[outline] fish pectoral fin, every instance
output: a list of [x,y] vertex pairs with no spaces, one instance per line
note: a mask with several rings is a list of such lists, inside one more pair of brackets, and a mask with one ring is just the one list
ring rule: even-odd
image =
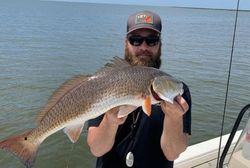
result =
[[68,136],[72,143],[75,143],[79,138],[83,128],[84,124],[78,124],[80,125],[75,125],[66,127],[63,129],[64,133]]
[[149,116],[151,115],[151,97],[150,96],[146,96],[143,102],[142,108],[145,114]]
[[119,111],[117,117],[120,118],[127,116],[129,114],[134,111],[137,107],[135,106],[127,105],[123,105],[119,107]]

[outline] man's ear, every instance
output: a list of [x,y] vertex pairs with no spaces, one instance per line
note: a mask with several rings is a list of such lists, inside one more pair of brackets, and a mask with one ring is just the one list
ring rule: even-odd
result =
[[125,37],[124,43],[125,49],[127,47],[128,43],[127,37],[126,39]]

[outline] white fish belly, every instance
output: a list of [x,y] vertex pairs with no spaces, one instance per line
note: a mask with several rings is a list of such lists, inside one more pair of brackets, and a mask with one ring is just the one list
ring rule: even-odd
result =
[[41,142],[49,136],[62,129],[66,127],[68,127],[76,125],[84,125],[84,124],[87,120],[95,118],[103,114],[109,110],[115,107],[123,105],[128,105],[135,106],[137,107],[142,106],[143,102],[144,99],[140,98],[134,98],[136,97],[131,95],[120,97],[116,97],[111,95],[111,96],[106,97],[105,100],[101,101],[101,100],[98,102],[92,105],[92,106],[88,111],[84,112],[82,112],[82,114],[71,119],[66,122],[62,123],[53,129],[46,131],[46,133],[40,136],[39,141]]

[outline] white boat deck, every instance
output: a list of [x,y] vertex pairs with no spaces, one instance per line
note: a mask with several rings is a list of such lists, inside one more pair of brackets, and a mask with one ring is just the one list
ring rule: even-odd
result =
[[[189,146],[185,152],[181,154],[179,158],[175,161],[174,168],[216,168],[220,138],[221,137],[219,137],[209,140],[193,145]],[[244,166],[244,165],[239,166],[237,155],[234,155],[231,161],[232,165],[230,162],[230,168],[243,168],[249,168],[250,164],[250,160],[244,160],[246,161],[240,163],[246,164],[245,165],[245,167]],[[231,146],[228,152],[225,162],[226,163],[228,162],[230,155],[236,144],[236,143],[240,136],[242,131],[237,131],[237,132],[234,138]],[[229,137],[229,134],[222,136],[221,150],[221,154],[223,150]],[[237,165],[235,166],[237,167],[233,167],[233,164]]]

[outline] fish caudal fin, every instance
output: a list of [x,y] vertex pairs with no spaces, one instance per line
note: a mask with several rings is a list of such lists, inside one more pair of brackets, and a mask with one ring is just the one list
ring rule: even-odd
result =
[[27,168],[31,168],[33,166],[36,156],[38,148],[40,144],[41,143],[36,143],[32,142],[28,135],[31,133],[29,132],[23,134],[13,137],[12,137],[0,142],[0,149],[2,149],[11,152],[21,159],[21,160],[23,163]]
[[145,114],[149,116],[151,115],[151,97],[150,96],[146,96],[146,98],[144,100],[142,108]]

